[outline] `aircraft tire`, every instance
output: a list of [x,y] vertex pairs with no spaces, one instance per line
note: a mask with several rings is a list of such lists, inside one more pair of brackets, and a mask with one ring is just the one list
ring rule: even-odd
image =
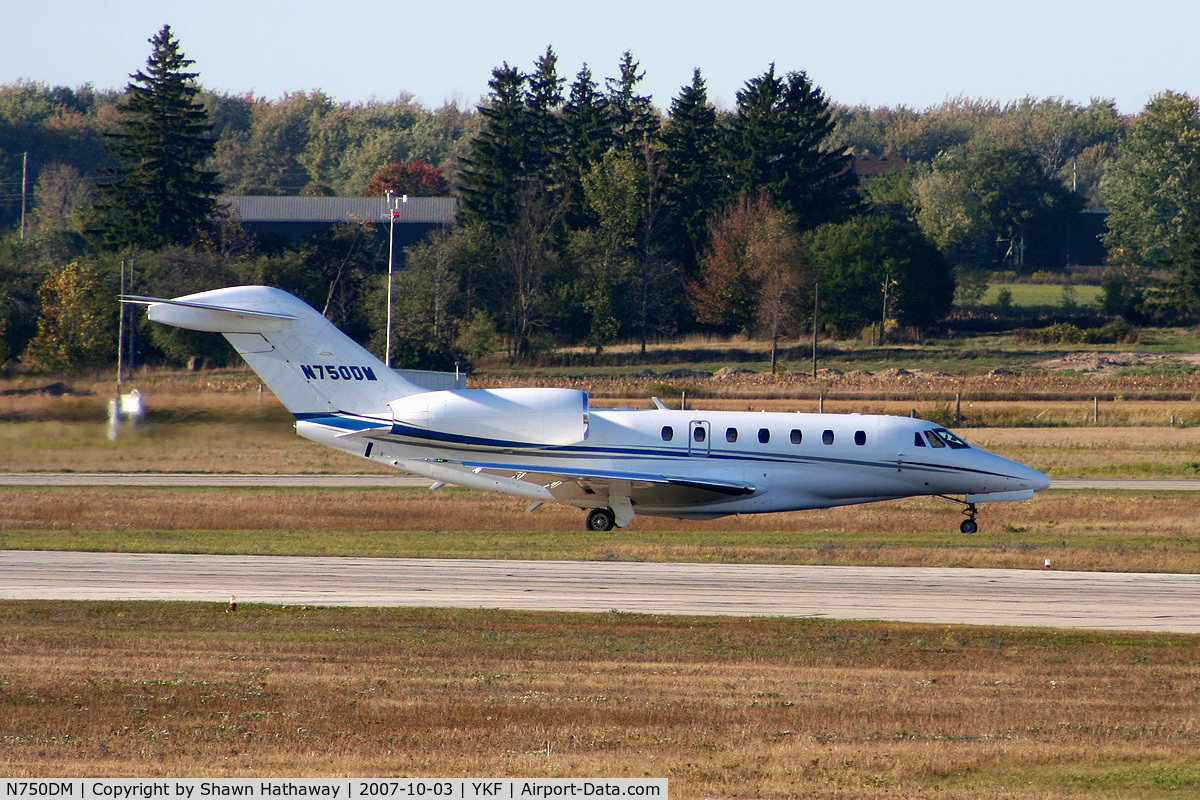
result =
[[962,521],[960,525],[960,531],[965,534],[975,534],[978,530],[978,526],[975,520],[971,519],[967,519]]
[[586,519],[586,529],[595,532],[604,532],[611,531],[615,526],[615,515],[609,508],[598,508],[590,510]]

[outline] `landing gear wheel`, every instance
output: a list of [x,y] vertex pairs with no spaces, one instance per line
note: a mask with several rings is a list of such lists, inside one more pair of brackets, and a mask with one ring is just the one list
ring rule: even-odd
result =
[[968,518],[962,521],[960,525],[960,531],[965,534],[975,534],[978,530],[978,526],[975,519],[977,511],[975,503],[967,503],[963,513],[967,515]]
[[615,515],[609,508],[598,508],[590,511],[587,516],[586,521],[586,528],[588,531],[601,532],[611,531],[615,526]]

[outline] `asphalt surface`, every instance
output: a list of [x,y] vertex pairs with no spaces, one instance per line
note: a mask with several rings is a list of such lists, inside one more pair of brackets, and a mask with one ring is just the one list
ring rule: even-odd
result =
[[[403,474],[340,474],[332,475],[296,474],[120,473],[0,473],[0,486],[131,486],[275,487],[347,488],[417,486],[429,486],[432,480]],[[1061,489],[1167,491],[1200,491],[1200,479],[1054,479],[1050,490]]]
[[[1200,633],[1200,576],[979,569],[907,568],[409,559],[384,559],[0,551],[0,599],[132,600],[181,600],[226,603],[231,594],[244,603],[368,606],[412,606],[630,612],[660,614],[817,617],[941,623],[1088,628]],[[429,485],[429,480],[402,475],[281,475],[0,473],[0,486],[269,486],[318,488]],[[1056,480],[1051,489],[1200,491],[1200,480],[1088,480]]]
[[975,569],[415,559],[395,559],[0,551],[0,597],[7,599],[124,600],[203,600],[224,606],[231,595],[244,603],[297,604],[332,606],[415,606],[700,615],[776,616],[1200,633],[1200,576]]

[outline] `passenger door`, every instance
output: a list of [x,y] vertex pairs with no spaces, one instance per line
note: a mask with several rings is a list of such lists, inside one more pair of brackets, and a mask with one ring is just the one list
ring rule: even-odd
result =
[[691,421],[689,425],[688,450],[690,455],[705,457],[709,455],[711,443],[711,433],[709,421]]

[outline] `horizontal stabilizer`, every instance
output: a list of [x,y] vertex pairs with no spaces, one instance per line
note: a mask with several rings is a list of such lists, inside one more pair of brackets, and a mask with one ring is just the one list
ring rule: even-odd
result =
[[148,318],[156,322],[193,330],[224,333],[262,333],[278,331],[281,323],[298,320],[297,315],[259,308],[239,307],[213,304],[186,299],[165,299],[126,295],[121,297],[122,302],[148,306]]
[[120,298],[123,303],[143,305],[162,304],[222,312],[255,317],[286,320],[294,320],[298,318],[294,315],[242,308],[236,308],[179,300],[129,295],[122,295]]

